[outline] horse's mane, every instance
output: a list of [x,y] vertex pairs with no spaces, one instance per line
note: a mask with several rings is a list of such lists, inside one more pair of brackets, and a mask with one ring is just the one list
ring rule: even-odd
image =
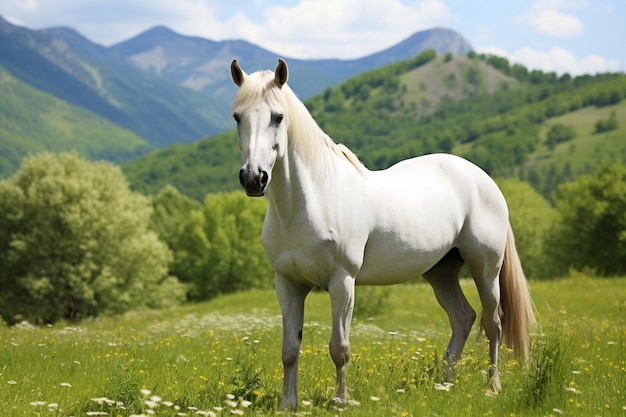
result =
[[236,94],[233,104],[233,110],[243,106],[247,103],[263,99],[271,105],[278,105],[285,111],[284,120],[288,127],[289,144],[300,156],[306,162],[311,164],[313,168],[319,169],[328,156],[327,150],[348,161],[360,172],[364,172],[366,168],[354,153],[344,145],[337,143],[319,127],[306,107],[286,83],[280,88],[274,80],[274,73],[270,71],[262,71],[249,75]]

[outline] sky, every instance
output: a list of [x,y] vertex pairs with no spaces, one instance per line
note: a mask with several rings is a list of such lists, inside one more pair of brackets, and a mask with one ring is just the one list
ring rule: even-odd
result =
[[213,40],[244,39],[285,57],[306,59],[325,58],[354,59],[380,51],[400,42],[418,31],[436,27],[450,28],[460,33],[478,52],[495,54],[532,69],[577,75],[587,73],[626,71],[626,0],[484,0],[478,1],[456,0],[144,0],[1,0],[0,16],[14,24],[34,29],[62,26],[72,27],[93,42],[108,46],[124,41],[158,25],[166,26],[180,34],[201,37]]

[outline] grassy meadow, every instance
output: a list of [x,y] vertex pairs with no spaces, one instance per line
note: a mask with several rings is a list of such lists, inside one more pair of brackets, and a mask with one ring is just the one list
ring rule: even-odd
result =
[[[393,287],[357,288],[357,297],[387,300],[379,312],[371,301],[355,315],[352,333],[352,358],[348,378],[352,402],[345,408],[333,404],[335,370],[328,353],[330,309],[327,293],[317,291],[308,297],[300,365],[300,409],[292,415],[347,416],[535,416],[539,415],[626,416],[626,278],[598,279],[580,275],[557,281],[530,283],[540,325],[533,334],[532,358],[528,367],[521,366],[505,348],[501,356],[502,392],[490,396],[486,389],[487,342],[474,334],[469,339],[452,385],[444,382],[441,373],[441,358],[450,334],[445,312],[438,306],[430,288],[422,281]],[[29,325],[0,326],[0,413],[4,416],[121,416],[144,415],[175,416],[277,415],[283,374],[280,359],[281,323],[277,301],[272,291],[257,291],[220,297],[208,303],[188,305],[167,310],[134,312],[121,316],[37,328]],[[478,298],[471,280],[462,282],[472,305],[478,310]]]

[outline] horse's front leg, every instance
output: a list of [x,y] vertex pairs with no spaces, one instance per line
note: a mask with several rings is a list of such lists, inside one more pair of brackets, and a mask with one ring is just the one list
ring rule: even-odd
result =
[[282,360],[284,369],[283,388],[283,394],[280,409],[289,409],[293,410],[297,409],[298,403],[298,361],[302,336],[304,309],[304,303],[310,289],[293,283],[276,273],[275,282],[276,291],[281,309],[283,326],[282,355]]
[[349,339],[351,323],[354,305],[354,299],[355,281],[353,277],[346,274],[331,279],[328,290],[331,298],[332,320],[332,330],[331,339],[329,345],[330,354],[336,367],[337,377],[337,391],[336,400],[345,403],[347,400],[347,388],[346,384],[347,372],[347,368],[350,357],[350,344]]

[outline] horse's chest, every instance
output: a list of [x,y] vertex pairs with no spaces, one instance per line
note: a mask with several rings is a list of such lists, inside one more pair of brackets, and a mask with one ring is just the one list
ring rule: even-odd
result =
[[308,228],[294,228],[282,230],[265,226],[262,238],[262,242],[271,263],[276,272],[291,281],[314,286],[325,287],[333,274],[346,263],[346,256],[331,231],[321,233]]

